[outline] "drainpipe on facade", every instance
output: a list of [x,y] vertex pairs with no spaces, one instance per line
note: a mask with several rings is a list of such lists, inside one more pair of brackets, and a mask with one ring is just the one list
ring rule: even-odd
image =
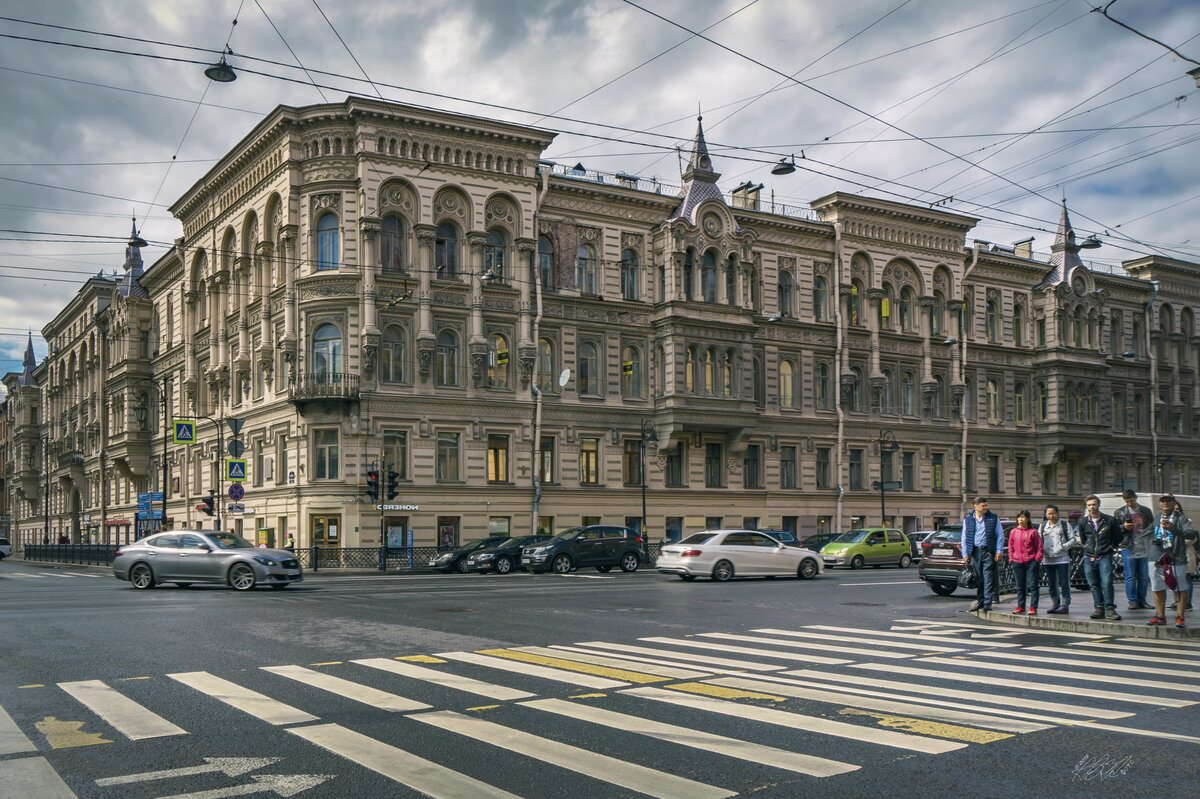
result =
[[1158,391],[1158,363],[1157,350],[1153,347],[1150,332],[1152,322],[1153,306],[1159,287],[1159,281],[1151,279],[1152,293],[1150,299],[1144,305],[1144,322],[1147,351],[1150,359],[1150,412],[1149,417],[1151,432],[1152,453],[1151,474],[1153,490],[1156,494],[1166,490],[1165,485],[1160,485],[1158,466],[1158,451],[1157,408],[1159,400]]
[[[960,454],[960,519],[965,518],[968,506],[966,472],[968,432],[968,418],[965,392],[960,402],[961,431]],[[961,352],[960,363],[960,377],[964,386],[964,392],[969,391],[970,387],[966,385],[967,335],[966,315],[969,310],[963,307],[960,316],[959,332]],[[973,246],[971,263],[963,273],[962,288],[965,302],[967,279],[977,264],[980,250],[979,242],[975,241]],[[974,313],[974,306],[969,311]]]
[[834,532],[839,532],[843,529],[842,518],[844,491],[842,480],[844,433],[845,417],[841,395],[842,354],[844,339],[844,316],[842,311],[841,286],[843,285],[844,269],[841,250],[842,226],[841,222],[834,222],[835,242],[835,266],[837,278],[838,296],[834,305],[835,315],[836,341],[834,384],[835,404],[838,422],[835,454],[837,489],[836,511]]
[[539,254],[537,246],[539,210],[548,190],[549,173],[537,167],[541,180],[541,187],[539,191],[533,218],[535,245],[530,266],[530,275],[534,283],[536,308],[532,329],[532,337],[535,349],[534,364],[531,373],[531,387],[534,397],[534,423],[532,449],[533,466],[532,471],[534,492],[533,492],[530,534],[537,534],[539,519],[541,493],[540,468],[540,446],[542,415],[542,393],[538,385],[539,375],[539,360],[540,323],[543,313],[542,288],[537,266]]
[[107,364],[107,340],[105,328],[95,319],[93,324],[99,334],[98,355],[99,362],[97,395],[99,428],[99,447],[100,482],[98,487],[100,503],[100,533],[105,544],[109,544],[109,529],[107,523],[107,460],[105,446],[108,439],[108,413],[106,392]]

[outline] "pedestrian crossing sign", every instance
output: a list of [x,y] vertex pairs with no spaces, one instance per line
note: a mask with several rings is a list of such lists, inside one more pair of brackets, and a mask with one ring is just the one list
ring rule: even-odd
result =
[[226,459],[226,480],[233,482],[246,481],[246,473],[247,461],[244,459]]
[[174,423],[174,443],[179,444],[190,444],[195,443],[195,422],[191,420],[176,420]]

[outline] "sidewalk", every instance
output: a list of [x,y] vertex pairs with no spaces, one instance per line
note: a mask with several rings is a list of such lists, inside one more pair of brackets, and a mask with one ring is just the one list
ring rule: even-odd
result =
[[1089,596],[1077,607],[1073,607],[1070,615],[1045,615],[1045,611],[1040,608],[1037,616],[1013,615],[1010,610],[1015,606],[1015,595],[1003,595],[1001,606],[1006,610],[976,611],[971,613],[978,618],[1012,626],[1040,630],[1093,634],[1099,637],[1132,637],[1156,639],[1171,639],[1200,641],[1200,615],[1195,611],[1187,611],[1185,619],[1189,627],[1181,629],[1174,627],[1175,611],[1166,610],[1167,625],[1161,626],[1149,626],[1145,623],[1153,616],[1154,610],[1127,610],[1118,604],[1117,613],[1122,616],[1121,621],[1095,620],[1089,618],[1093,610]]

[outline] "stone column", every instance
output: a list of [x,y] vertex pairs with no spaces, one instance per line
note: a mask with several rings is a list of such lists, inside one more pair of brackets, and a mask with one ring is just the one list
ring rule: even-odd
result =
[[517,261],[512,279],[516,280],[519,288],[518,349],[534,343],[532,340],[531,325],[533,310],[533,281],[539,279],[533,267],[536,250],[536,239],[521,238],[516,240]]
[[420,250],[418,273],[418,282],[417,347],[419,376],[423,379],[429,378],[435,345],[431,307],[432,293],[431,287],[434,270],[434,248],[436,236],[436,227],[432,225],[415,225],[414,230]]
[[377,298],[376,277],[378,268],[376,254],[376,245],[380,228],[379,219],[364,217],[360,223],[361,236],[362,290],[362,316],[363,322],[362,333],[364,337],[376,336],[380,334],[377,318]]
[[296,284],[296,271],[297,267],[296,252],[298,229],[297,225],[287,225],[280,230],[280,239],[283,249],[285,284],[284,332],[280,343],[289,366],[289,370],[294,371],[296,367],[296,352],[298,337],[298,302]]
[[[889,296],[884,289],[871,288],[867,290],[867,299],[868,329],[870,333],[870,344],[871,348],[869,370],[869,378],[873,387],[880,387],[883,379],[880,363],[880,318],[883,301]],[[893,312],[893,308],[889,308],[889,315]]]

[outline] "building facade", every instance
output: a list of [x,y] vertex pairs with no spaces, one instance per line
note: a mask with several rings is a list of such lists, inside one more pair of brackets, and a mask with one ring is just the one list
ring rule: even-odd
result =
[[[723,194],[699,124],[682,186],[542,161],[553,135],[533,128],[353,97],[339,104],[276,109],[171,207],[184,232],[174,248],[143,272],[138,246],[128,248],[123,279],[93,278],[43,331],[51,352],[37,368],[10,376],[14,524],[24,542],[65,533],[71,540],[120,541],[163,523],[176,528],[216,525],[196,505],[215,494],[223,527],[279,544],[291,533],[300,545],[375,546],[383,541],[448,544],[497,531],[518,534],[594,522],[639,525],[644,519],[652,541],[718,525],[792,529],[801,534],[888,521],[913,532],[959,517],[969,496],[983,492],[1006,515],[1050,501],[1075,508],[1087,493],[1125,488],[1196,493],[1200,450],[1200,342],[1193,321],[1200,302],[1200,266],[1154,256],[1102,271],[1083,264],[1065,206],[1049,258],[1035,257],[1030,240],[1008,247],[967,240],[976,218],[842,192],[819,198],[808,208],[770,207],[751,184]],[[247,471],[241,510],[231,513],[224,464],[233,435],[227,419],[237,419]],[[137,495],[165,491],[165,521],[138,518]],[[170,430],[182,418],[197,421],[195,443],[176,443]],[[366,496],[367,473],[379,475],[381,499]],[[38,457],[49,467],[49,506]]]

